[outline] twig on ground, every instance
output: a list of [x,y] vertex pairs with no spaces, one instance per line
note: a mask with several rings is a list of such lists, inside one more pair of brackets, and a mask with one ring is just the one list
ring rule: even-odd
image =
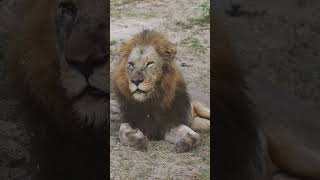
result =
[[183,60],[175,56],[176,59],[181,63],[180,66],[185,67],[190,67],[193,66],[184,62],[183,61]]

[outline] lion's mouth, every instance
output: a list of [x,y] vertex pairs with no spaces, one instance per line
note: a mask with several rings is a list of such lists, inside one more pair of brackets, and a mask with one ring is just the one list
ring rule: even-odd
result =
[[73,98],[75,99],[79,99],[84,96],[90,96],[96,98],[107,98],[108,93],[106,92],[91,86],[89,86],[85,88],[80,94]]
[[147,92],[140,89],[138,89],[134,92],[141,93],[147,93]]
[[149,92],[139,89],[136,89],[132,94],[138,93],[141,94],[145,94]]

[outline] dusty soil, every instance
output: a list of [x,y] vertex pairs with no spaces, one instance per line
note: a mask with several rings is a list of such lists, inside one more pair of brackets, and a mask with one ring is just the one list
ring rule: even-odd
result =
[[[139,32],[145,28],[152,29],[162,32],[168,36],[170,40],[177,45],[177,61],[184,75],[189,87],[197,91],[200,98],[205,99],[204,103],[209,104],[210,80],[210,60],[209,56],[210,32],[209,23],[201,22],[201,11],[199,7],[202,1],[192,0],[185,0],[175,1],[167,0],[153,1],[149,0],[137,1],[121,1],[111,0],[111,22],[110,26],[111,52],[111,60],[112,64],[117,62],[117,48],[120,42],[126,39],[135,33]],[[111,108],[110,156],[111,160],[110,165],[111,179],[210,179],[210,138],[209,133],[201,133],[202,139],[201,146],[190,152],[178,154],[174,152],[174,145],[168,143],[164,141],[154,141],[150,143],[148,152],[140,152],[120,144],[118,136],[118,131],[121,121],[117,107],[117,104],[112,95]]]

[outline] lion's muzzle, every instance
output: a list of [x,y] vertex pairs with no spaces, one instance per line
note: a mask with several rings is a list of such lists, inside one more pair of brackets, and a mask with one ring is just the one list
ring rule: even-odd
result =
[[144,81],[144,77],[142,72],[140,71],[136,71],[134,72],[133,73],[133,74],[130,78],[131,83],[132,83],[138,87],[140,83],[142,83]]

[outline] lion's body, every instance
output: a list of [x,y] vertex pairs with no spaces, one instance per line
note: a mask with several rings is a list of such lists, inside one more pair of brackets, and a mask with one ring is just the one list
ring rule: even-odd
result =
[[[124,43],[120,49],[120,54],[121,58],[115,69],[113,76],[113,82],[118,100],[119,101],[124,121],[134,128],[140,129],[146,137],[150,139],[165,139],[170,130],[180,125],[191,126],[193,122],[193,113],[195,108],[199,110],[204,107],[197,105],[193,107],[182,75],[173,59],[176,52],[175,47],[160,33],[153,31],[143,31]],[[147,75],[152,74],[152,78],[144,77],[139,77],[142,79],[140,84],[136,84],[136,88],[132,87],[138,73]],[[138,87],[150,89],[149,91],[137,92]],[[149,88],[145,88],[143,83],[154,85]],[[135,67],[139,68],[139,63],[143,63],[141,70],[135,70]],[[209,111],[207,110],[205,115],[209,116]],[[139,96],[135,96],[134,93],[140,93]],[[133,54],[137,51],[142,54]],[[140,47],[143,50],[135,50]],[[130,62],[135,63],[134,65],[130,65]],[[208,122],[206,128],[210,127]],[[150,50],[150,47],[156,50]]]

